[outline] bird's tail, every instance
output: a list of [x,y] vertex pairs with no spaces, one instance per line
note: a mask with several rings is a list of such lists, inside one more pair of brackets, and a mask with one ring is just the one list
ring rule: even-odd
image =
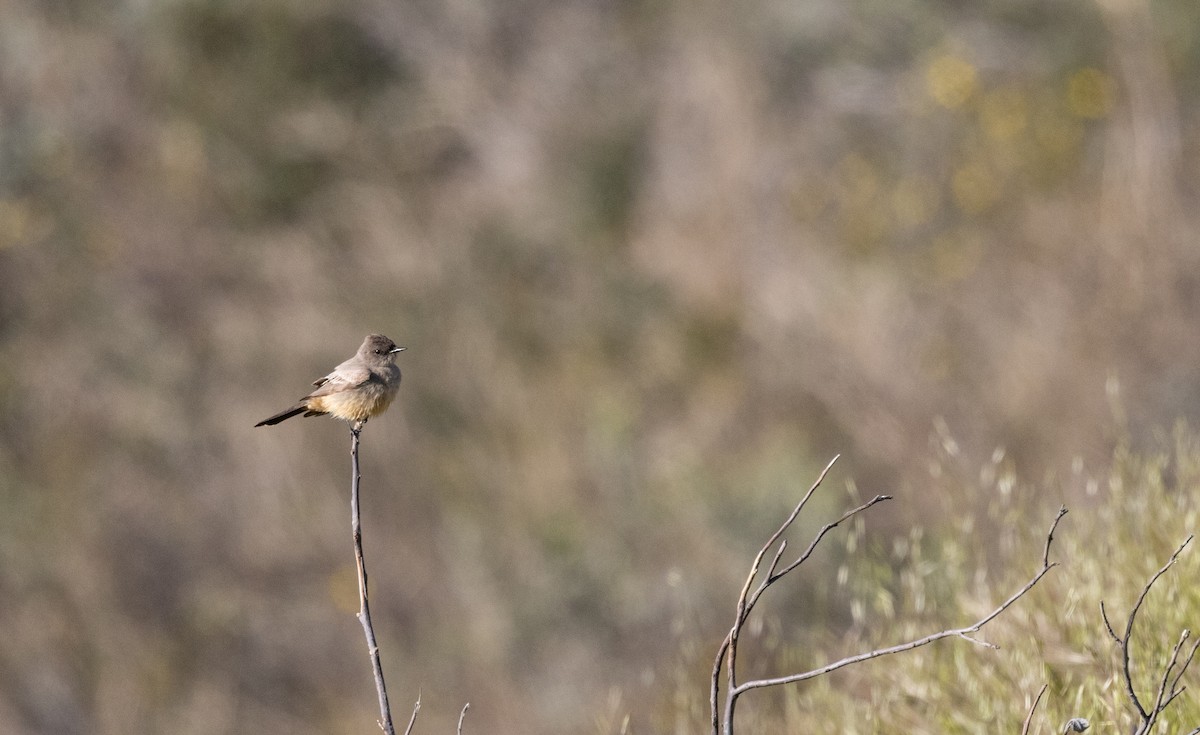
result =
[[303,405],[298,405],[258,422],[255,427],[275,425],[283,421],[306,411],[308,409]]

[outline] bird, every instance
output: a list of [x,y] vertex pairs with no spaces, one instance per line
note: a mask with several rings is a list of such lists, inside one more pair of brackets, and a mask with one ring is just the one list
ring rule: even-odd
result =
[[365,339],[355,355],[339,365],[327,375],[313,382],[315,389],[292,406],[257,423],[254,427],[273,426],[296,415],[313,416],[327,415],[349,422],[356,432],[370,418],[380,415],[389,407],[396,395],[401,381],[401,371],[395,363],[396,355],[407,348],[397,346],[391,339],[381,334],[370,334]]

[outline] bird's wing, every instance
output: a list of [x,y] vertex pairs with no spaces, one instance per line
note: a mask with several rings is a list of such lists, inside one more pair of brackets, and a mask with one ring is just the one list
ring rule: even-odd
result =
[[371,380],[372,375],[369,369],[364,366],[358,366],[352,367],[340,366],[328,375],[313,383],[318,388],[311,393],[310,397],[328,395],[353,388]]

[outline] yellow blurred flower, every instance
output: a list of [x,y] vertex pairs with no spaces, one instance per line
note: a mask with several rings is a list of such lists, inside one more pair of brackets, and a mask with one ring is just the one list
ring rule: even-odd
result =
[[931,97],[943,107],[954,109],[962,106],[975,94],[977,87],[977,69],[969,62],[954,55],[944,55],[934,60],[927,69],[926,74],[927,89]]

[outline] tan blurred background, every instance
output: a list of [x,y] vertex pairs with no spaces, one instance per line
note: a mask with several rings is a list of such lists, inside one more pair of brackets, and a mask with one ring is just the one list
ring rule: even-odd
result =
[[[0,4],[0,725],[2,733],[360,733],[374,731],[375,699],[356,608],[348,512],[348,432],[328,419],[251,429],[379,330],[406,347],[399,401],[363,435],[365,531],[376,625],[397,720],[423,695],[419,733],[450,732],[465,701],[468,733],[616,732],[625,713],[639,732],[655,731],[678,700],[705,696],[705,678],[749,556],[833,452],[843,453],[825,508],[835,508],[847,483],[900,496],[889,523],[923,522],[931,440],[959,447],[965,467],[999,448],[1024,478],[1057,477],[1077,458],[1101,462],[1118,430],[1144,437],[1180,418],[1200,419],[1197,81],[1200,75],[1200,5],[1189,0],[939,2],[935,0],[574,1],[114,2],[3,0]],[[821,623],[820,569],[778,602]]]

